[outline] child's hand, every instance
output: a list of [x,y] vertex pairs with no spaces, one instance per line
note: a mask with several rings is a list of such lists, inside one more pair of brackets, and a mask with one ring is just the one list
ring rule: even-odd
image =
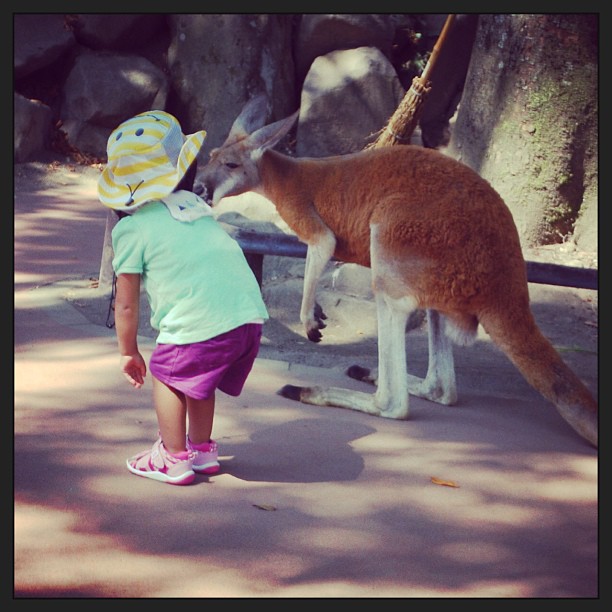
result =
[[144,379],[146,375],[146,364],[140,353],[136,353],[133,355],[120,356],[120,368],[128,382],[138,390],[144,383]]

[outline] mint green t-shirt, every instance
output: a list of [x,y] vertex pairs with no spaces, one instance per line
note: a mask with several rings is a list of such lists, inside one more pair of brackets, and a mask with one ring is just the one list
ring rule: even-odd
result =
[[190,222],[175,220],[162,202],[154,201],[146,204],[131,215],[123,218],[116,225],[112,233],[114,256],[112,264],[116,274],[132,273],[141,275],[151,309],[151,326],[160,332],[156,342],[167,344],[187,344],[206,340],[251,322],[269,317],[256,279],[238,243],[228,235],[212,216],[205,216]]

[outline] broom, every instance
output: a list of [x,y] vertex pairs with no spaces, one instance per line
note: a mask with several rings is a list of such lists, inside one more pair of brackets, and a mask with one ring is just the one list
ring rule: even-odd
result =
[[453,24],[455,18],[455,14],[449,14],[447,18],[426,65],[420,77],[414,77],[412,84],[386,126],[374,142],[369,144],[365,149],[375,148],[409,142],[412,135],[418,123],[427,96],[431,90],[432,85],[429,79],[443,44]]

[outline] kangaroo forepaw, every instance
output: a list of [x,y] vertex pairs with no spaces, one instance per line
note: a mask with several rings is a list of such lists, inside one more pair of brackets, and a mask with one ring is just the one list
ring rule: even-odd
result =
[[322,335],[319,330],[327,328],[323,320],[327,318],[319,306],[318,313],[316,307],[315,310],[314,317],[311,321],[310,319],[305,326],[306,334],[309,340],[313,342],[318,342],[322,339]]
[[327,325],[323,322],[328,318],[323,311],[321,306],[317,303],[315,303],[314,314],[313,312],[314,320],[315,324],[317,325],[318,329],[324,329]]
[[321,341],[322,337],[322,335],[318,328],[311,328],[306,331],[307,336],[310,341],[317,343]]

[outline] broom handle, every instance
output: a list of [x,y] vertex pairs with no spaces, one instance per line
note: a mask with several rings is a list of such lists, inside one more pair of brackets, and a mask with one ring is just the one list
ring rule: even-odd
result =
[[442,30],[436,42],[426,65],[420,77],[420,81],[423,85],[427,84],[428,80],[443,44],[451,28],[455,18],[455,14],[449,14],[446,20]]

